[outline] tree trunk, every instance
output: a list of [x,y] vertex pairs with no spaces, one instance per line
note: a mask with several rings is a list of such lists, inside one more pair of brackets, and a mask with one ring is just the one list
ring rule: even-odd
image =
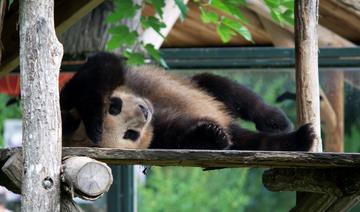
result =
[[312,151],[318,152],[322,151],[320,117],[319,82],[318,69],[318,36],[317,32],[318,18],[318,0],[295,0],[295,33],[296,67],[296,90],[297,112],[298,124],[300,125],[308,123],[312,123],[315,129],[316,137]]
[[[103,51],[106,49],[106,45],[110,37],[108,30],[112,25],[106,22],[106,18],[111,12],[114,8],[113,1],[106,0],[102,4],[87,15],[83,17],[83,18],[64,33],[59,36],[61,41],[64,45],[64,51],[66,54],[75,55],[83,54],[92,53],[99,51]],[[125,19],[121,21],[129,27],[130,31],[134,30],[141,34],[140,24],[141,12],[140,8],[132,19]],[[142,5],[144,0],[133,0],[134,4]],[[123,52],[123,48],[117,48],[114,52],[119,54]],[[135,44],[135,48],[139,49],[138,44]],[[73,36],[79,34],[83,36]]]
[[23,122],[23,145],[24,167],[22,190],[22,211],[60,211],[60,177],[61,155],[61,120],[59,102],[58,76],[63,53],[63,49],[61,44],[57,39],[54,26],[54,1],[38,0],[20,0],[20,61],[21,91]]

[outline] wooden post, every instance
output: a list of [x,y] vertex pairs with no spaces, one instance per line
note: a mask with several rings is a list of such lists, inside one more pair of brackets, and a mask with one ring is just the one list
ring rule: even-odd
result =
[[61,121],[59,100],[58,75],[63,53],[63,49],[61,44],[57,39],[54,26],[54,0],[20,0],[20,63],[21,91],[23,122],[23,145],[24,167],[22,185],[22,195],[21,205],[22,211],[60,211],[60,177],[61,155]]
[[319,152],[323,151],[322,150],[320,119],[319,81],[318,72],[318,37],[317,33],[318,15],[318,0],[295,0],[295,38],[296,60],[296,82],[297,104],[297,110],[298,124],[301,125],[307,123],[312,123],[315,129],[316,139],[311,151]]

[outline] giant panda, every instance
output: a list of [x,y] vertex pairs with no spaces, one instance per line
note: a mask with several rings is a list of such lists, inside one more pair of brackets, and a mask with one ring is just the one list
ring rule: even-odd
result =
[[[287,117],[280,109],[268,105],[255,93],[243,86],[226,78],[207,73],[195,75],[191,78],[180,77],[154,66],[127,67],[125,58],[109,53],[102,52],[88,58],[71,80],[65,85],[60,94],[60,101],[62,114],[64,146],[91,146],[130,149],[192,149],[265,150],[308,151],[314,142],[314,128],[309,124],[302,126],[296,131],[292,131],[292,125]],[[238,117],[255,123],[257,132],[241,128],[236,121]]]

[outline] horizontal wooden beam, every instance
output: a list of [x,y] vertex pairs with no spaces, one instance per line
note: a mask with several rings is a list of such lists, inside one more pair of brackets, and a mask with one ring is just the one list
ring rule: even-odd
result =
[[[290,168],[324,168],[347,167],[359,167],[360,163],[360,153],[355,153],[351,154],[347,153],[319,153],[295,152],[252,151],[198,150],[155,150],[151,149],[141,150],[128,150],[101,148],[87,148],[83,147],[77,148],[63,147],[63,156],[85,156],[111,164],[126,164],[130,165],[135,164],[144,165],[167,166],[181,166],[204,167],[227,167],[231,168],[240,167],[267,167]],[[21,149],[0,149],[0,162],[4,160],[15,152]]]

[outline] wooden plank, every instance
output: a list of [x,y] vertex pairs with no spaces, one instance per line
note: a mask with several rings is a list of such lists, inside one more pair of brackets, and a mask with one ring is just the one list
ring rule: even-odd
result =
[[[0,77],[8,73],[14,69],[19,65],[19,59],[18,55],[19,51],[19,40],[17,22],[18,24],[18,1],[15,0],[9,12],[5,16],[4,29],[6,29],[6,33],[2,33],[4,48],[2,61],[3,61],[0,67]],[[55,21],[56,33],[58,34],[63,32],[85,15],[101,3],[104,1],[102,0],[79,0],[75,1],[65,0],[56,0],[55,3]]]
[[[111,164],[125,164],[132,165],[136,164],[143,165],[172,166],[212,167],[256,167],[301,168],[315,168],[360,167],[360,153],[322,153],[300,152],[286,152],[264,151],[257,151],[199,150],[156,150],[152,149],[136,150],[128,150],[101,148],[70,147],[63,147],[63,156],[85,156]],[[15,149],[0,149],[0,161],[4,160],[16,151],[20,151],[20,147]]]

